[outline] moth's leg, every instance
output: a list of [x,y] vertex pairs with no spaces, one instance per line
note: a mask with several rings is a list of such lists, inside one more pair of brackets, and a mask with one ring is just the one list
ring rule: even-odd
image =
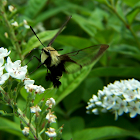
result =
[[47,74],[45,78],[47,82],[48,81],[50,81],[48,80],[52,81],[52,76],[50,72],[49,74],[47,70]]
[[35,58],[40,62],[41,62],[39,58],[34,55],[30,58],[30,59],[26,65],[34,58]]
[[61,82],[59,80],[55,79],[53,79],[53,82],[52,80],[54,87],[59,88],[59,87],[61,84]]
[[41,63],[35,70],[28,74],[30,74],[34,72],[43,65],[45,64]]

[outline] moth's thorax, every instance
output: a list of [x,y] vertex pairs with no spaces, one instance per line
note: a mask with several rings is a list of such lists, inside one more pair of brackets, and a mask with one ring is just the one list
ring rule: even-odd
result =
[[60,56],[60,54],[53,48],[49,46],[50,47],[46,47],[42,49],[41,56],[41,63],[44,63],[47,58],[50,57],[51,57],[51,60],[50,67],[54,65],[57,66],[58,65],[60,61],[58,56]]

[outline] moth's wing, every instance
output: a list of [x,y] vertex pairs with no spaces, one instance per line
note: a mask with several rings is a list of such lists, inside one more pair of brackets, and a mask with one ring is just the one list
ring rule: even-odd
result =
[[75,72],[85,66],[90,64],[98,59],[109,46],[105,44],[101,44],[92,46],[86,48],[71,52],[72,53],[69,53],[62,55],[59,56],[60,60],[64,61],[65,62],[65,66],[66,72],[71,73]]

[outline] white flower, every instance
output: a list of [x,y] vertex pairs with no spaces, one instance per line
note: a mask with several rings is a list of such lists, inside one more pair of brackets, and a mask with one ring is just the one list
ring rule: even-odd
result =
[[41,86],[37,86],[35,93],[40,93],[38,94],[43,93],[44,93],[45,89],[45,88]]
[[96,115],[100,114],[99,113],[98,109],[97,108],[93,108],[95,109],[92,109],[92,113],[94,113]]
[[105,96],[103,100],[103,102],[102,106],[106,108],[108,110],[110,110],[116,103],[115,98],[111,96]]
[[54,113],[49,110],[49,112],[46,116],[46,120],[47,119],[49,123],[55,123],[57,121],[54,119],[58,118],[54,115],[52,114]]
[[133,118],[138,114],[140,114],[140,103],[138,102],[132,102],[134,101],[130,102],[129,103],[128,109],[130,113],[130,117]]
[[126,90],[123,94],[124,97],[126,101],[130,102],[136,99],[137,97],[137,91],[135,90]]
[[127,102],[126,101],[121,99],[120,97],[116,97],[116,105],[112,108],[115,110],[117,110],[119,116],[121,116],[124,112],[127,113],[128,111]]
[[45,31],[45,28],[43,26],[43,22],[42,24],[41,22],[37,24],[34,29],[35,32],[41,31],[41,32]]
[[47,134],[50,138],[52,137],[56,137],[56,134],[55,129],[50,127],[51,128],[46,128],[49,130],[44,132]]
[[0,58],[3,58],[9,55],[11,51],[8,52],[8,50],[6,48],[0,47]]
[[49,98],[46,102],[46,106],[49,106],[49,108],[52,108],[53,105],[55,105],[55,100],[53,98]]
[[8,9],[10,12],[13,12],[14,8],[15,10],[14,6],[10,5],[9,4]]
[[[31,84],[26,84],[25,87],[26,91],[28,92],[32,92],[34,90],[36,94],[39,93],[39,94],[44,92],[46,90],[41,86],[39,86]],[[29,81],[27,82],[29,83]],[[32,82],[31,80],[30,82]]]
[[21,62],[22,61],[18,60],[14,62],[11,61],[10,57],[7,58],[7,63],[5,64],[5,68],[6,70],[10,75],[11,76],[14,78],[23,80],[24,78],[25,80],[25,76],[27,72],[27,65],[26,65],[22,67],[21,66]]
[[9,55],[11,51],[8,52],[8,50],[2,47],[0,47],[0,66],[2,66],[4,62],[4,57],[8,56]]
[[9,78],[9,74],[7,73],[3,74],[3,72],[4,66],[2,67],[0,67],[0,85],[4,84],[5,81]]
[[35,90],[36,89],[36,85],[30,84],[29,85],[25,85],[25,88],[27,92],[31,92]]
[[96,106],[95,105],[94,103],[89,103],[89,105],[85,107],[87,108],[85,109],[90,109]]
[[23,20],[24,26],[25,28],[29,29],[30,27],[25,19]]
[[0,58],[0,68],[2,66],[4,62],[4,58]]
[[24,81],[24,85],[33,85],[35,81],[30,79],[31,78],[26,78],[22,81]]
[[29,127],[24,127],[24,130],[23,128],[22,133],[26,136],[30,135],[29,134]]
[[140,97],[140,83],[138,80],[132,79],[127,80],[115,81],[113,84],[111,83],[104,87],[102,91],[100,89],[98,92],[97,96],[93,95],[93,96],[90,100],[89,98],[88,106],[86,106],[87,112],[90,113],[98,114],[99,112],[108,111],[115,113],[115,119],[116,119],[124,113],[130,113],[130,117],[132,118],[136,116],[138,114],[140,114],[140,105],[139,101]]
[[41,112],[41,111],[40,107],[36,105],[37,106],[34,106],[30,107],[31,113],[36,113]]
[[18,26],[18,22],[14,21],[16,22],[14,22],[10,24],[16,27]]

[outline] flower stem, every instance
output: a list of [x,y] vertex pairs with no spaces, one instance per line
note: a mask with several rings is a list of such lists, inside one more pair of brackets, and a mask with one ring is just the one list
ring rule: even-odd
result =
[[14,31],[9,21],[8,20],[5,10],[5,8],[3,4],[3,0],[0,0],[0,13],[3,18],[4,22],[6,25],[8,33],[10,37],[10,39],[13,45],[19,56],[22,61],[24,57],[21,53],[20,45],[19,44]]
[[[14,114],[17,116],[28,126],[30,127],[30,131],[31,131],[33,135],[36,140],[42,140],[41,136],[40,136],[38,133],[36,137],[36,130],[33,125],[29,123],[29,120],[19,108],[18,107],[16,112],[13,112],[18,114]],[[9,105],[13,108],[14,108],[13,103],[14,102],[9,102],[10,99],[9,96],[6,96],[8,93],[7,94],[1,86],[0,89],[0,90],[5,96],[5,101],[8,102]]]
[[123,22],[126,28],[130,31],[132,35],[135,39],[137,43],[139,48],[140,48],[140,44],[139,40],[134,32],[132,28],[127,21],[122,18],[119,14],[114,7],[114,6],[109,4],[108,0],[104,1],[106,2],[106,6],[112,10],[113,12],[114,13],[115,13],[118,18]]

